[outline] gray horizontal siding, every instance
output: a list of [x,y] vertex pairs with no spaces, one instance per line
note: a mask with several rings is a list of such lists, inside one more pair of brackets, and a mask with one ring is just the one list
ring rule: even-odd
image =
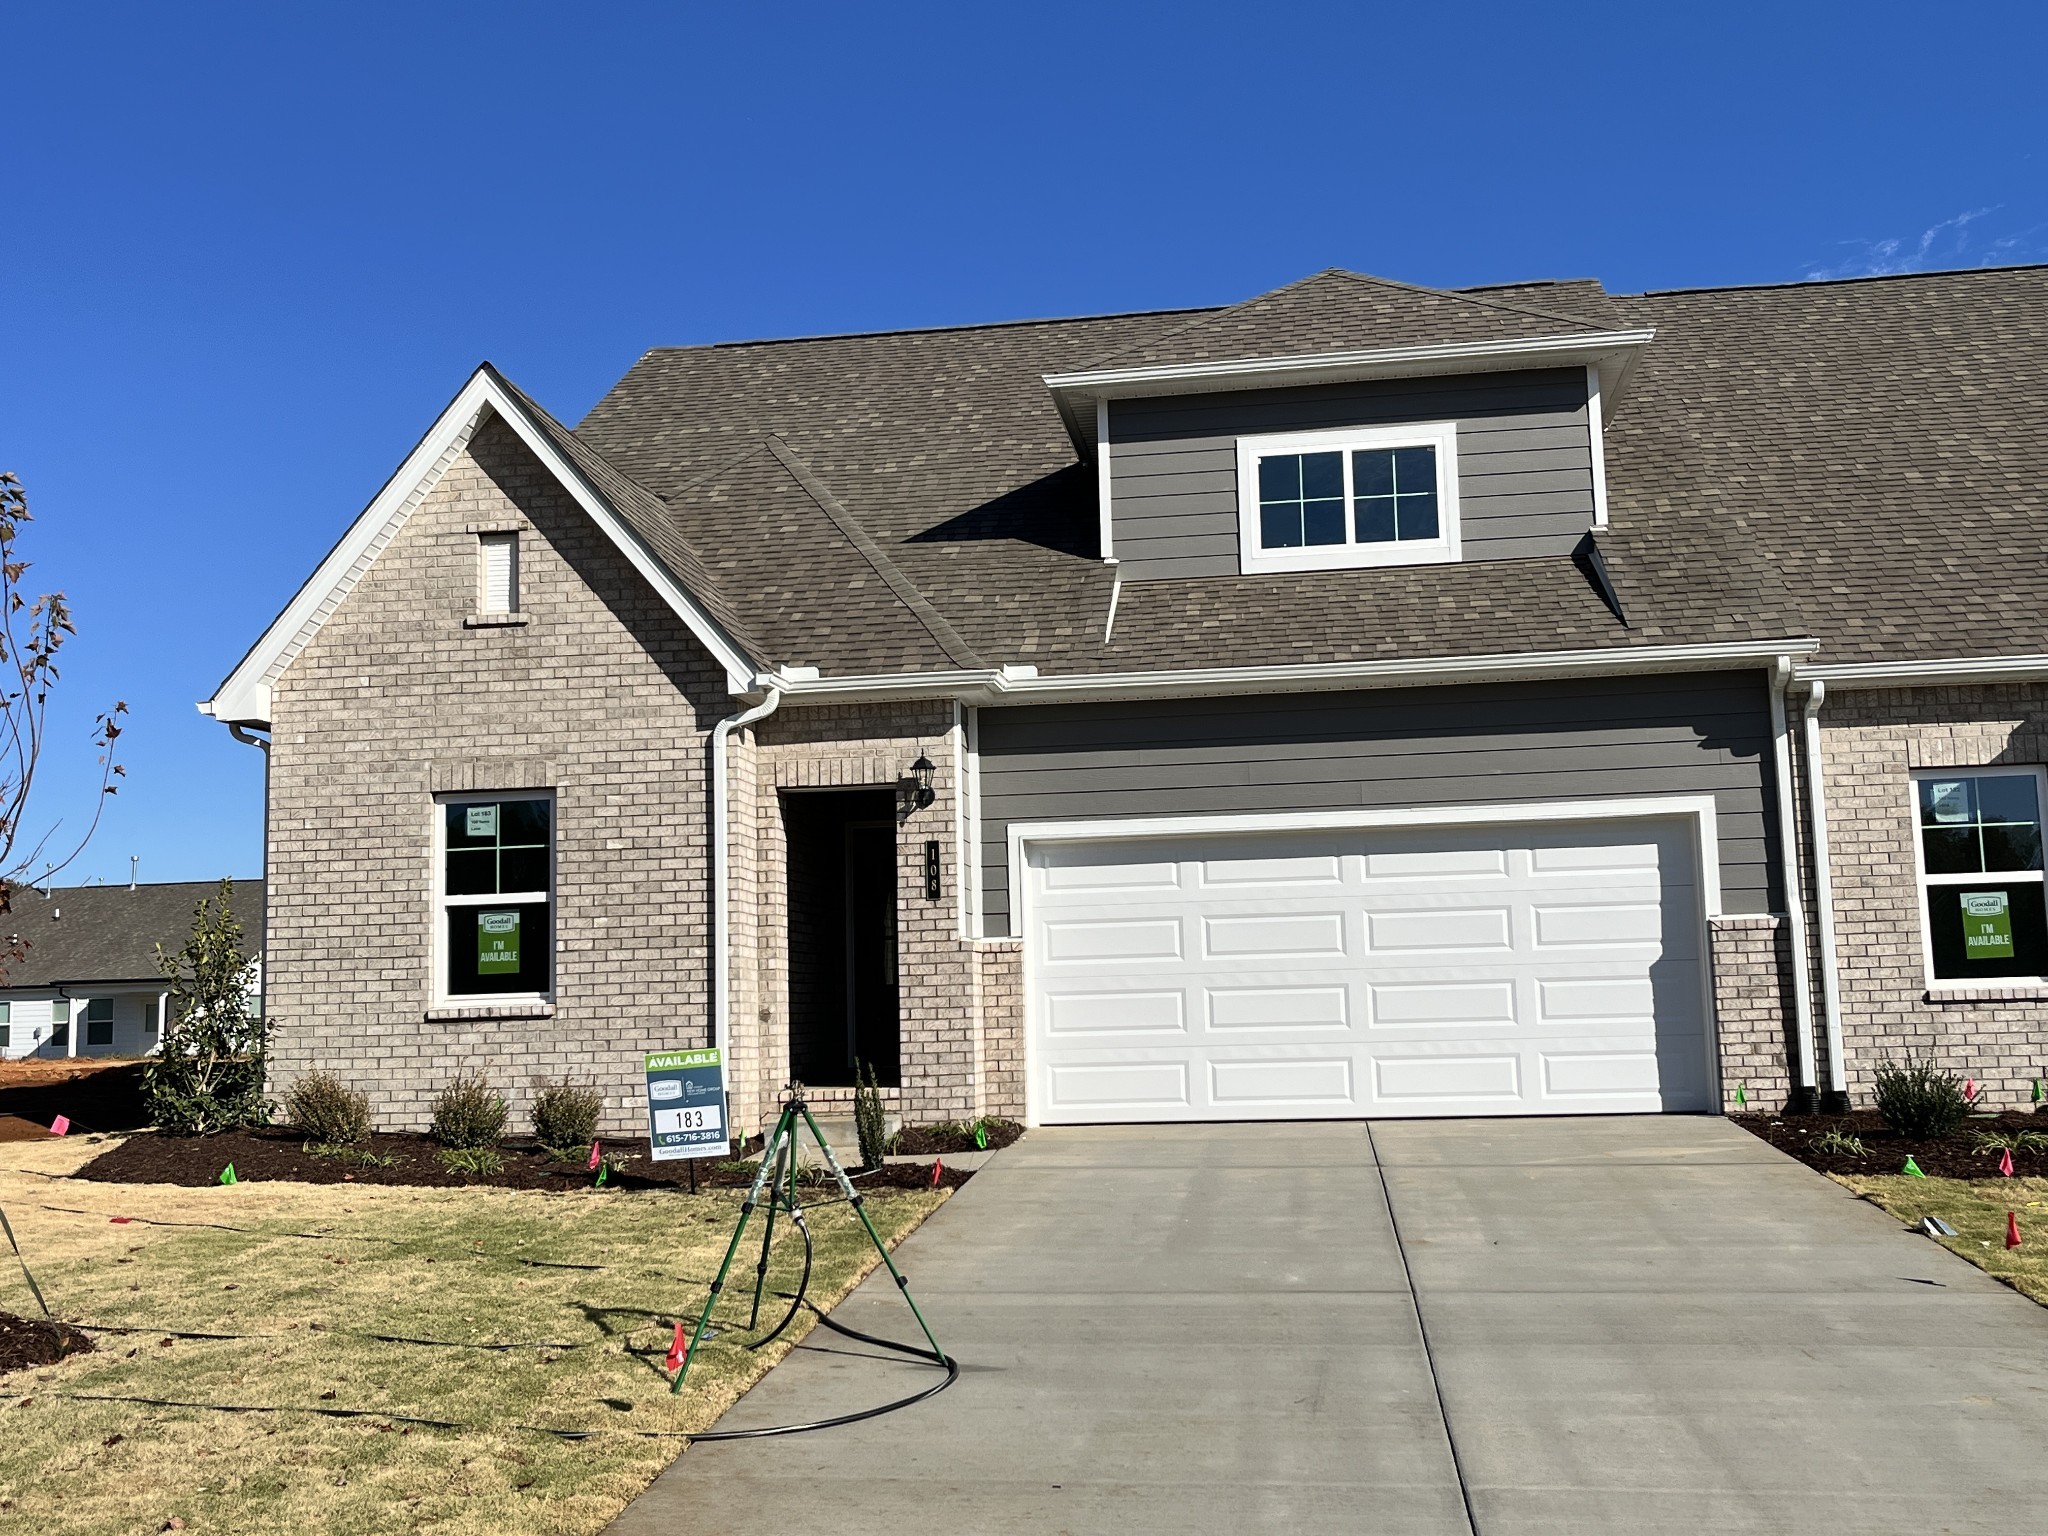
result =
[[984,915],[988,934],[1009,933],[1008,838],[1010,823],[1152,816],[1496,803],[1710,792],[1717,802],[1724,909],[1731,912],[1779,911],[1768,708],[1762,673],[1739,672],[1235,699],[988,708],[979,711]]
[[1567,553],[1592,523],[1593,481],[1583,370],[1561,369],[1435,379],[1390,381],[1112,402],[1109,452],[1114,546],[1125,579],[1233,575],[1239,571],[1236,442],[1241,435],[1446,419],[1457,421],[1463,558],[1471,561]]

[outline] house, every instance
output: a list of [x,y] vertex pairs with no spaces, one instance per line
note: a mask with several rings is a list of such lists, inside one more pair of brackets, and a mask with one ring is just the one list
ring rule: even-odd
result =
[[[6,916],[8,957],[0,974],[0,1057],[137,1057],[157,1050],[166,1020],[169,990],[156,962],[157,949],[175,955],[190,935],[198,902],[219,894],[218,882],[168,882],[50,888],[16,887]],[[232,908],[244,926],[252,956],[262,929],[263,889],[261,881],[242,881],[233,885]]]
[[367,1091],[383,1124],[418,1125],[451,1075],[479,1070],[520,1100],[543,1075],[600,1083],[613,1127],[638,1127],[642,1052],[715,1043],[728,1053],[735,1120],[754,1124],[792,1077],[834,1102],[869,1063],[908,1116],[1019,1115],[1036,1122],[1715,1110],[1865,1101],[1874,1066],[1911,1047],[1972,1073],[1993,1103],[2020,1103],[2048,1057],[2048,952],[2040,832],[2048,742],[2048,268],[1622,295],[1586,279],[1439,291],[1333,270],[1224,308],[650,350],[573,431],[483,365],[203,709],[269,753],[267,954],[278,1082],[325,1067]]

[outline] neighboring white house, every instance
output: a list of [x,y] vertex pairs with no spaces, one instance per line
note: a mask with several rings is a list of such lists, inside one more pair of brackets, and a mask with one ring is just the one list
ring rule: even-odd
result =
[[[24,886],[15,890],[5,936],[24,945],[26,954],[0,977],[0,1057],[139,1056],[155,1051],[161,1039],[169,990],[156,965],[156,948],[175,954],[190,933],[198,901],[218,891],[218,881],[40,889]],[[263,932],[263,884],[254,880],[234,884],[232,902],[253,955]]]

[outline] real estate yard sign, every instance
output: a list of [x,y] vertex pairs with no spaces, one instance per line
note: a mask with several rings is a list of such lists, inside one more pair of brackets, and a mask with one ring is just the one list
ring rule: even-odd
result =
[[2005,959],[2014,957],[2015,953],[2008,892],[1960,893],[1965,958],[1969,960]]
[[729,1156],[730,1144],[726,1125],[722,1057],[717,1049],[649,1053],[644,1057],[652,1159],[665,1160]]

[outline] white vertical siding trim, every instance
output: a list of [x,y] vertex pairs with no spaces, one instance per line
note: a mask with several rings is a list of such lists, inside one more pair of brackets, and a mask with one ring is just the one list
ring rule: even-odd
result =
[[1096,442],[1095,447],[1098,502],[1100,557],[1105,563],[1114,560],[1112,521],[1111,477],[1109,455],[1109,403],[1107,398],[1098,398],[1096,405]]
[[964,844],[960,876],[965,902],[963,921],[965,937],[976,940],[984,936],[981,797],[978,706],[955,706],[962,709],[963,719],[960,761],[960,795]]
[[1590,365],[1586,368],[1587,386],[1587,412],[1592,478],[1595,529],[1605,528],[1608,523],[1607,484],[1604,461],[1604,432],[1601,384],[1598,369]]

